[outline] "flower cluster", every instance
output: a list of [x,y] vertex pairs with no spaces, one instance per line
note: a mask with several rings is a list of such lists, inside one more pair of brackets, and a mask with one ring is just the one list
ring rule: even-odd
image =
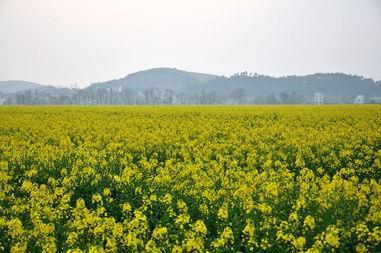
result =
[[375,106],[208,107],[0,107],[0,252],[226,252],[321,252],[334,251],[357,252],[381,252],[381,106]]

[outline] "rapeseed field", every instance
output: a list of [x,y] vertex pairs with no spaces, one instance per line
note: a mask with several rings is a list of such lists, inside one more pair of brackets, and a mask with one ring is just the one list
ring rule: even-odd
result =
[[277,106],[143,107],[0,107],[0,252],[328,252],[381,252],[381,106]]

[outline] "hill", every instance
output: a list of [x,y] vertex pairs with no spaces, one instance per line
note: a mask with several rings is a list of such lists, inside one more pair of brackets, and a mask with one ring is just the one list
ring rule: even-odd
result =
[[26,81],[12,80],[10,81],[0,81],[0,92],[3,93],[15,93],[28,90],[32,90],[40,88],[44,87],[43,86],[43,85],[31,82]]
[[317,73],[312,75],[300,76],[286,76],[277,78],[263,75],[255,75],[237,74],[228,78],[221,78],[210,81],[207,85],[210,90],[223,92],[227,95],[235,90],[240,89],[245,91],[244,93],[247,98],[255,99],[273,96],[281,96],[281,94],[294,94],[307,103],[313,102],[313,97],[315,92],[324,93],[327,102],[336,103],[343,103],[357,95],[363,95],[368,99],[374,96],[381,96],[381,85],[379,85],[371,79],[359,76],[340,73]]
[[175,91],[185,91],[192,88],[192,86],[201,84],[217,78],[219,76],[208,74],[195,73],[179,70],[175,68],[156,68],[142,71],[141,71],[127,75],[125,78],[117,79],[105,82],[92,84],[88,89],[98,89],[111,88],[115,89],[120,88],[128,88],[137,92],[142,92],[148,89],[171,89]]
[[94,84],[87,88],[92,90],[107,89],[121,90],[127,88],[133,92],[142,93],[149,90],[166,89],[170,89],[177,97],[186,98],[187,103],[206,103],[203,99],[213,103],[235,103],[239,102],[260,103],[281,103],[285,100],[294,103],[312,103],[315,92],[323,93],[327,103],[346,103],[353,101],[353,97],[363,94],[368,102],[373,97],[381,96],[381,84],[370,79],[359,76],[340,73],[319,73],[303,76],[294,76],[274,77],[263,75],[253,74],[245,72],[235,74],[229,77],[206,74],[193,73],[171,68],[157,68],[131,74],[123,78]]

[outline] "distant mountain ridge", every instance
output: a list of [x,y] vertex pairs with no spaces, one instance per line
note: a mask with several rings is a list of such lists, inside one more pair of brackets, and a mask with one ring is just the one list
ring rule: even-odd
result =
[[341,73],[319,73],[301,76],[292,76],[274,77],[244,72],[235,74],[229,77],[183,71],[175,68],[155,68],[130,74],[123,78],[93,84],[83,89],[61,88],[50,86],[44,86],[28,82],[15,83],[15,87],[10,88],[1,90],[2,85],[0,81],[0,93],[3,103],[14,104],[305,104],[314,103],[314,93],[324,94],[324,103],[353,103],[357,97],[363,97],[362,102],[367,103],[381,102],[381,81],[374,81],[373,79],[360,76]]
[[0,81],[0,92],[3,93],[16,93],[21,91],[30,90],[41,88],[44,86],[33,82],[16,80],[11,80],[9,81]]

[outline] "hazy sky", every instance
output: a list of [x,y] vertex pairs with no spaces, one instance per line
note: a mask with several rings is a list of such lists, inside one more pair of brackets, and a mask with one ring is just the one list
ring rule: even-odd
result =
[[354,73],[381,80],[381,0],[163,0],[0,0],[0,80],[27,80],[47,84],[71,85],[75,83],[82,87],[94,82],[123,77],[129,73],[154,67],[172,67],[193,71],[228,75],[245,70],[272,75],[302,74],[320,72],[339,72]]

